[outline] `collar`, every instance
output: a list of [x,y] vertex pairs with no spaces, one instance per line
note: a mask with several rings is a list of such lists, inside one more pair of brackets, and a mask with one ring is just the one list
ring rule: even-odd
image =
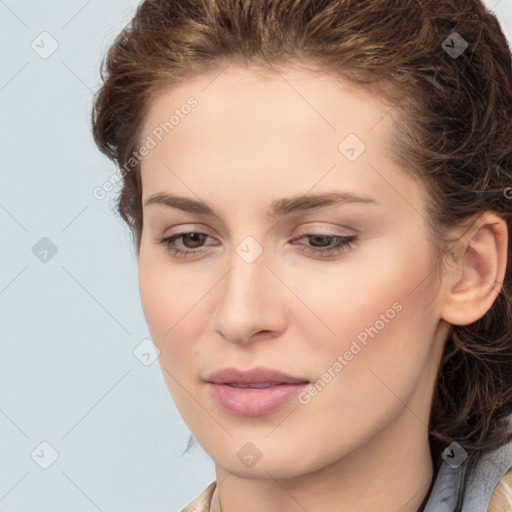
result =
[[[461,512],[486,512],[493,492],[500,479],[512,468],[512,438],[508,443],[493,451],[486,453],[481,459],[468,479],[463,496]],[[455,512],[459,493],[461,492],[465,475],[465,463],[454,469],[444,460],[439,471],[430,496],[423,512]],[[509,424],[512,424],[512,414],[509,418]]]

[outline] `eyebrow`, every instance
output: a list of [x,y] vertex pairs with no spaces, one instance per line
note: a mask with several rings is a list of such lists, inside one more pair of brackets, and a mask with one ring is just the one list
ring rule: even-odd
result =
[[[377,201],[367,196],[360,196],[342,192],[333,192],[322,194],[312,194],[300,195],[289,198],[284,198],[273,201],[268,215],[275,217],[281,217],[294,212],[304,211],[312,209],[336,204],[359,203],[369,203],[377,205]],[[207,203],[186,197],[174,196],[164,192],[157,192],[149,197],[144,203],[144,207],[153,204],[158,204],[192,213],[200,214],[219,217],[219,216]]]

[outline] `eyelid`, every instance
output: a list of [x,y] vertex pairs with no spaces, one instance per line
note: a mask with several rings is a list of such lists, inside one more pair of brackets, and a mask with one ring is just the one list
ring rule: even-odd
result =
[[201,224],[182,224],[166,228],[163,232],[158,238],[172,236],[177,234],[199,233],[205,234],[209,236],[213,236],[211,233],[211,229]]
[[[328,226],[324,223],[318,223],[314,224],[310,223],[305,225],[302,225],[298,228],[301,234],[319,234],[342,236],[349,236],[353,234],[360,234],[361,230],[353,227],[345,226],[337,224],[336,225],[330,224]],[[345,231],[340,232],[340,229]]]

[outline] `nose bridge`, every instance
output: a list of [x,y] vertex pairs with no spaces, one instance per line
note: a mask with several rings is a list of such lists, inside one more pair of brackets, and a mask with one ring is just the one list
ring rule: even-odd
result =
[[261,245],[251,237],[247,237],[233,250],[229,260],[229,271],[223,278],[220,288],[214,322],[214,329],[228,339],[232,341],[248,339],[253,333],[264,330],[274,330],[278,329],[277,319],[278,313],[275,277],[267,267],[269,262]]
[[234,249],[230,259],[230,272],[226,275],[222,295],[222,301],[226,301],[230,303],[230,310],[240,309],[247,306],[253,308],[258,307],[258,303],[264,301],[267,287],[262,286],[268,279],[270,272],[267,267],[268,261],[262,250],[258,255],[254,242],[243,241],[239,246]]

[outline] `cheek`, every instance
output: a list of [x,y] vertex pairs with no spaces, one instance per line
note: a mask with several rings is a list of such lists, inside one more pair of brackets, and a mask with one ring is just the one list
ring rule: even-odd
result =
[[160,350],[159,360],[162,371],[174,399],[180,403],[179,386],[171,376],[182,382],[198,371],[194,365],[200,356],[200,340],[204,325],[198,319],[207,318],[205,294],[212,286],[206,276],[200,277],[197,272],[185,272],[181,266],[170,264],[164,252],[145,248],[141,245],[139,257],[139,289],[143,313],[153,341]]
[[[395,240],[393,244],[380,243],[380,251],[362,251],[335,272],[315,273],[314,285],[309,278],[304,277],[299,295],[322,322],[313,321],[309,338],[315,338],[315,370],[326,371],[336,362],[338,355],[346,356],[346,378],[361,380],[376,379],[366,371],[364,377],[353,367],[379,367],[388,378],[396,379],[396,370],[400,367],[406,380],[419,372],[427,359],[433,341],[435,328],[437,324],[435,302],[431,300],[435,285],[431,272],[433,261],[427,244],[420,239],[415,246],[402,247]],[[318,336],[319,329],[325,333]]]
[[170,377],[164,369],[174,375],[178,367],[177,362],[185,357],[180,353],[186,349],[187,344],[177,342],[180,330],[184,327],[186,320],[185,302],[179,285],[169,272],[169,266],[162,265],[157,256],[141,248],[139,259],[139,288],[141,303],[145,319],[153,341],[158,347],[160,351],[159,360],[166,381]]
[[[336,336],[354,336],[378,321],[381,326],[380,315],[382,314],[394,320],[396,311],[400,307],[392,304],[398,303],[410,310],[424,308],[427,301],[425,286],[418,286],[431,270],[428,252],[420,250],[404,252],[392,244],[380,243],[377,251],[369,249],[360,251],[335,268],[324,271],[318,267],[310,272],[304,271],[299,281],[295,281],[294,290],[297,294]],[[328,334],[324,339],[329,340]],[[424,284],[428,285],[426,278]]]
[[139,278],[139,290],[142,308],[149,329],[153,337],[153,341],[159,344],[162,342],[165,330],[169,328],[171,319],[167,313],[172,311],[172,296],[173,291],[165,283],[166,279],[161,270],[162,270],[153,257],[141,245],[138,268]]
[[139,288],[141,303],[145,318],[154,340],[160,344],[173,337],[173,333],[182,328],[186,323],[186,317],[200,297],[202,288],[198,278],[194,279],[188,274],[184,274],[180,268],[170,264],[164,252],[160,250],[146,249],[142,243],[139,258]]
[[153,341],[160,351],[158,361],[169,392],[181,415],[189,421],[201,412],[195,411],[188,395],[182,391],[180,384],[195,373],[194,362],[197,357],[193,333],[189,331],[193,304],[198,301],[190,297],[192,287],[184,285],[180,280],[178,271],[173,273],[168,262],[162,261],[162,257],[154,252],[144,250],[142,244],[139,256],[139,289],[142,307],[145,319]]

